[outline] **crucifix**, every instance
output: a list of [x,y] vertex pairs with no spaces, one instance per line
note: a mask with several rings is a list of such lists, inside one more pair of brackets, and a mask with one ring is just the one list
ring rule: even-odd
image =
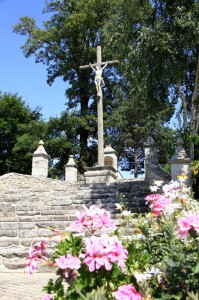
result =
[[117,60],[105,62],[102,62],[101,47],[102,46],[97,46],[97,63],[81,66],[80,65],[80,69],[87,69],[91,67],[94,70],[95,74],[95,82],[97,93],[97,110],[98,130],[98,166],[104,166],[104,138],[103,119],[103,97],[102,88],[104,84],[104,81],[102,75],[103,69],[108,65],[112,65],[120,62]]

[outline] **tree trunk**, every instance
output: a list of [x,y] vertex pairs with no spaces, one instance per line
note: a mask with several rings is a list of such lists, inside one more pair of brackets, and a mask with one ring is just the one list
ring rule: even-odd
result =
[[[84,72],[81,72],[77,71],[78,75],[78,79],[80,90],[80,115],[82,118],[87,115],[88,106],[89,100],[89,78],[90,72],[89,70],[85,70]],[[83,127],[81,127],[79,128],[80,140],[80,167],[83,169],[86,165],[87,167],[88,157],[88,149],[87,144],[88,146],[88,140],[89,134],[88,130]]]
[[137,146],[134,146],[134,177],[137,178],[138,176],[138,151]]
[[187,102],[183,93],[180,82],[178,82],[178,89],[181,101],[182,101],[183,109],[183,128],[186,135],[187,133],[187,127],[188,129],[187,122],[188,117],[187,106],[188,108]]
[[[199,114],[197,104],[198,91],[199,79],[199,57],[198,59],[196,73],[194,89],[191,101],[191,115],[190,132],[190,137],[192,137],[197,134],[198,128]],[[190,158],[193,159],[194,159],[194,142],[192,141],[190,141]]]

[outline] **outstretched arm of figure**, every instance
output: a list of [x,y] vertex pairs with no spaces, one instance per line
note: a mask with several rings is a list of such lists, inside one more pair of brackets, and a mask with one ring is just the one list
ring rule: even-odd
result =
[[107,66],[108,62],[106,62],[106,64],[101,68],[102,70]]
[[97,70],[93,67],[91,63],[89,63],[89,66],[95,71]]

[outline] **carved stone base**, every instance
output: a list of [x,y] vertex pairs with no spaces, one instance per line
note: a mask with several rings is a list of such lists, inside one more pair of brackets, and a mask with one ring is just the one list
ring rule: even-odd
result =
[[101,166],[103,167],[98,167],[86,168],[86,172],[84,174],[85,178],[85,182],[86,184],[99,183],[109,183],[117,181],[117,172],[113,167],[109,166]]

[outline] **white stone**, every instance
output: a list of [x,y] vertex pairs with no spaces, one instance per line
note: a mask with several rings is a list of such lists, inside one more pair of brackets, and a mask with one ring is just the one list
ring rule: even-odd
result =
[[77,181],[77,167],[75,163],[73,155],[71,155],[70,154],[69,159],[68,163],[65,166],[65,181],[71,183],[76,183]]
[[191,186],[192,182],[191,177],[190,164],[191,166],[191,159],[189,158],[188,157],[183,147],[184,142],[183,141],[181,138],[178,138],[177,141],[177,145],[175,153],[171,158],[169,162],[171,167],[171,176],[172,180],[178,180],[178,176],[186,176],[188,177],[186,182],[188,186]]
[[117,173],[115,169],[113,167],[109,166],[105,166],[101,167],[87,168],[87,171],[84,173],[85,177],[85,182],[86,184],[99,183],[107,183],[116,182],[117,180]]
[[32,165],[32,176],[41,177],[47,177],[48,175],[48,161],[50,157],[46,152],[43,146],[44,144],[44,143],[41,139],[39,142],[39,145],[37,149],[33,154]]

